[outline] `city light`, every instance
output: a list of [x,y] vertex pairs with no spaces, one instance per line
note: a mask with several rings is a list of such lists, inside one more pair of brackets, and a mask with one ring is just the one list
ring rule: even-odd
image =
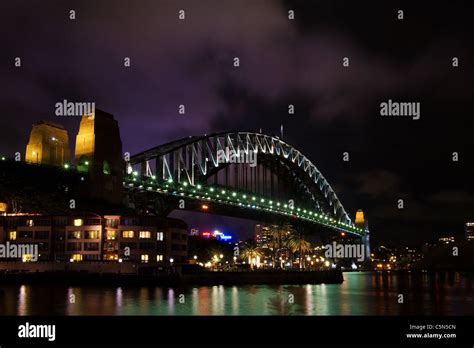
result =
[[204,204],[201,206],[202,210],[207,211],[209,209],[208,205]]

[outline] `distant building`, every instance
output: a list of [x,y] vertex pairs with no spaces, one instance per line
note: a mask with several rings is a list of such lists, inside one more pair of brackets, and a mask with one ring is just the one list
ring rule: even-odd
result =
[[455,241],[455,237],[453,236],[446,236],[444,237],[440,237],[438,240],[438,244],[447,244],[454,243]]
[[466,222],[465,227],[465,236],[468,241],[474,241],[474,222]]
[[68,134],[62,125],[47,121],[41,121],[35,124],[34,124],[30,134],[29,140],[26,148],[25,161],[30,163],[37,164],[57,166],[62,166],[71,162],[71,154],[69,144]]
[[177,219],[153,217],[105,216],[87,214],[89,215],[62,216],[27,215],[13,216],[0,216],[0,243],[21,244],[38,244],[39,260],[48,261],[71,261],[75,262],[88,261],[130,261],[138,263],[161,263],[166,264],[172,262],[179,263],[187,261],[187,225],[182,221]]
[[268,243],[270,242],[271,238],[271,227],[260,224],[255,225],[255,241],[257,245],[257,247],[263,248],[267,248],[269,247]]

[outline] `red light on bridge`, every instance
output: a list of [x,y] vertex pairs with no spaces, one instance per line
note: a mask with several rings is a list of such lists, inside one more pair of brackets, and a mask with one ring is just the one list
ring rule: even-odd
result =
[[343,238],[346,234],[345,232],[341,232],[340,234]]
[[208,211],[207,210],[209,209],[208,205],[204,204],[201,206],[202,210]]

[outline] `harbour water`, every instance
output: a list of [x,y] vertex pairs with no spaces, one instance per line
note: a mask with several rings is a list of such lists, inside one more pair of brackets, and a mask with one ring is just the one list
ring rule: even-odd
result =
[[[458,273],[404,273],[357,272],[344,274],[343,284],[293,285],[201,286],[182,288],[112,286],[108,287],[82,286],[77,287],[26,285],[0,285],[0,315],[413,315],[472,315],[474,311],[474,276]],[[400,295],[403,295],[403,303],[400,303]]]

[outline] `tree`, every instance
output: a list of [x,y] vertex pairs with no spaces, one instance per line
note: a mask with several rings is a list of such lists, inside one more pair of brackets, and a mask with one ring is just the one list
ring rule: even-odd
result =
[[252,260],[258,258],[256,257],[261,257],[263,256],[263,252],[260,249],[260,248],[250,245],[243,249],[243,250],[240,255],[243,259],[248,259],[248,261],[251,267],[251,269],[253,269],[253,265],[254,267]]
[[288,246],[293,253],[298,252],[299,254],[299,265],[300,269],[303,268],[304,263],[304,257],[306,253],[312,251],[312,247],[310,242],[306,241],[305,238],[304,234],[298,233],[294,233],[289,236],[288,242]]
[[[277,255],[283,248],[287,247],[288,236],[294,231],[293,227],[287,223],[283,225],[272,225],[270,228],[270,237],[269,246],[272,250],[272,260],[273,268],[275,268],[276,263]],[[281,268],[281,261],[280,266]]]

